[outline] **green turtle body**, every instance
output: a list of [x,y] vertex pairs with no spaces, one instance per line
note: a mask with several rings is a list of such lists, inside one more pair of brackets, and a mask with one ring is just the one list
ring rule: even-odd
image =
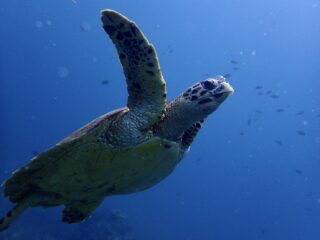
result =
[[180,147],[178,143],[157,137],[148,137],[141,143],[133,146],[121,147],[117,147],[107,143],[104,140],[104,135],[111,123],[127,111],[122,109],[110,114],[106,114],[73,134],[69,137],[57,144],[56,146],[34,158],[28,165],[16,171],[13,175],[5,184],[5,194],[13,202],[18,202],[27,195],[30,190],[35,190],[44,196],[44,205],[57,205],[68,202],[92,199],[97,200],[109,195],[120,194],[126,194],[141,191],[150,187],[157,183],[170,174],[179,161]]
[[136,24],[117,12],[110,10],[103,10],[102,15],[103,27],[116,47],[126,78],[128,89],[128,98],[127,107],[116,110],[100,117],[86,125],[63,140],[47,151],[37,156],[27,165],[15,171],[9,179],[4,182],[4,194],[15,206],[4,218],[0,219],[0,231],[5,230],[28,207],[49,207],[64,205],[62,221],[68,223],[76,223],[88,218],[107,196],[132,193],[148,189],[161,181],[171,173],[184,156],[208,115],[215,111],[218,107],[233,91],[232,87],[227,83],[223,77],[217,77],[196,83],[176,98],[170,102],[166,100],[166,88],[155,49],[148,41]]

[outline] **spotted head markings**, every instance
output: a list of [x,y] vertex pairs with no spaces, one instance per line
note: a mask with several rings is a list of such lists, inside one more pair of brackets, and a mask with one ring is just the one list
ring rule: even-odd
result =
[[229,91],[230,90],[225,90],[225,78],[221,76],[218,77],[213,79],[208,79],[194,85],[185,91],[182,96],[187,100],[192,101],[198,101],[199,106],[200,105],[211,102],[215,100],[220,98],[224,93]]

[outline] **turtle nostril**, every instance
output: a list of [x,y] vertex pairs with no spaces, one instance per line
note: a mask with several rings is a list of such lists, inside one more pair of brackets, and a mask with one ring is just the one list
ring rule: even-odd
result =
[[206,80],[207,81],[203,81],[201,84],[205,89],[210,90],[214,89],[216,86],[215,84],[211,82]]

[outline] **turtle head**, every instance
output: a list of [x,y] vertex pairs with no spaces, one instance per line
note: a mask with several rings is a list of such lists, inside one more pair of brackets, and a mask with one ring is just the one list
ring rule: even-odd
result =
[[[164,137],[167,139],[175,141],[182,136],[183,142],[190,144],[195,135],[199,130],[204,119],[218,108],[234,91],[232,87],[226,82],[224,77],[218,75],[217,77],[204,80],[195,84],[190,87],[166,106],[163,118],[156,127],[159,135]],[[190,134],[193,136],[190,138]]]
[[208,115],[215,111],[220,105],[223,102],[233,93],[233,89],[223,76],[218,76],[214,78],[210,78],[195,84],[189,88],[181,95],[185,98],[183,99],[188,102],[190,107],[200,115],[204,118]]

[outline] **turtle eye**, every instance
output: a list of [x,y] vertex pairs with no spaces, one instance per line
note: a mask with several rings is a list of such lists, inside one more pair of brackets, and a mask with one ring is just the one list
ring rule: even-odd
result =
[[206,81],[208,80],[201,82],[201,84],[205,89],[210,90],[214,89],[216,86],[215,84],[210,81]]

